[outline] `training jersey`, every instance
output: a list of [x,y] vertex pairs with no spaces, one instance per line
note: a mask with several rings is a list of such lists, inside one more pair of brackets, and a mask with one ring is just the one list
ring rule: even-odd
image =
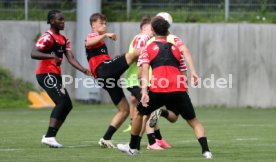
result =
[[[105,61],[108,60],[110,60],[110,56],[108,55],[108,51],[104,41],[103,39],[96,44],[92,46],[85,46],[86,50],[86,52],[87,60],[88,60],[91,72],[96,79],[98,75],[96,71],[99,65]],[[92,32],[90,33],[89,33],[85,41],[87,41],[88,38],[91,38],[99,36],[99,33],[97,32]]]
[[[186,46],[180,38],[172,34],[169,34],[166,38],[167,42],[171,43],[175,45],[181,50],[180,47],[183,46],[188,50],[186,47]],[[187,71],[187,68],[185,60],[183,56],[182,56],[181,60],[180,67],[179,67],[181,71]],[[157,37],[152,37],[151,39],[147,41],[147,45],[148,45],[157,39],[155,38]],[[141,62],[138,61],[138,66],[140,66]],[[183,52],[182,50],[181,52]],[[140,60],[139,58],[138,60]]]
[[185,91],[187,90],[185,84],[184,78],[179,67],[183,64],[182,62],[183,58],[182,54],[179,48],[175,45],[167,41],[166,38],[157,38],[156,40],[146,46],[146,47],[142,52],[139,58],[140,65],[149,64],[152,68],[152,77],[150,81],[151,86],[150,87],[150,91],[154,92],[165,93],[170,92]]
[[[43,34],[37,41],[35,46],[39,49],[39,51],[46,54],[50,54],[55,53],[58,58],[62,61],[63,59],[63,55],[66,51],[70,51],[71,49],[70,40],[62,35],[63,34],[57,34],[53,32],[50,30],[49,30]],[[36,74],[45,74],[50,73],[61,74],[61,71],[60,66],[57,66],[55,61],[53,60],[55,59],[43,59],[45,60],[40,60],[39,65],[37,69]]]
[[[127,88],[137,86],[139,86],[138,73],[137,61],[135,62],[133,62],[128,69],[127,68],[125,79],[126,77]],[[128,53],[132,53],[134,50],[135,49],[142,48],[146,46],[146,42],[151,38],[148,35],[144,34],[139,34],[135,36],[130,44]]]

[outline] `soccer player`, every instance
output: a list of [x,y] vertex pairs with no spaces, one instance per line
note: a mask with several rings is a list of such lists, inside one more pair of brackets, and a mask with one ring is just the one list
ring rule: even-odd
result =
[[120,77],[129,67],[135,60],[136,62],[141,51],[138,48],[131,53],[127,53],[113,59],[110,59],[107,48],[104,41],[105,38],[108,38],[114,41],[117,39],[115,33],[110,33],[106,32],[106,19],[105,15],[99,13],[91,14],[90,20],[90,24],[93,31],[87,36],[85,45],[87,57],[91,71],[94,77],[103,87],[109,94],[114,104],[118,109],[118,111],[113,118],[106,132],[102,138],[98,142],[100,146],[107,148],[116,148],[112,143],[111,139],[113,135],[121,125],[127,118],[129,114],[129,106],[122,89],[117,83]]
[[[166,106],[167,109],[171,109],[178,112],[189,124],[193,128],[195,135],[201,146],[203,156],[208,159],[212,159],[212,155],[208,147],[207,139],[205,136],[205,132],[203,127],[199,120],[196,118],[192,103],[187,92],[187,88],[183,79],[180,85],[178,78],[184,75],[179,69],[179,66],[182,58],[181,53],[178,47],[172,44],[167,42],[166,37],[168,34],[169,23],[161,17],[155,17],[151,23],[156,40],[147,46],[143,51],[139,59],[139,61],[142,67],[142,76],[141,80],[142,86],[142,95],[141,102],[138,106],[138,112],[133,119],[132,124],[130,144],[117,144],[118,149],[132,156],[139,154],[137,147],[139,144],[139,135],[142,123],[142,115],[148,115],[162,106]],[[151,84],[148,92],[149,74],[149,66],[152,66],[152,75]],[[160,80],[166,80],[166,86],[161,84]]]
[[[137,105],[141,98],[141,90],[138,78],[138,72],[137,61],[136,61],[131,64],[131,65],[126,72],[126,74],[125,78],[127,82],[127,90],[130,91],[131,95],[130,102],[130,117],[132,121],[133,112],[134,113],[135,113]],[[146,46],[146,42],[152,37],[151,22],[151,17],[149,16],[144,16],[141,21],[140,24],[140,33],[134,36],[134,37],[130,44],[129,48],[129,52],[135,51],[133,50],[135,49],[143,48]],[[141,139],[145,129],[145,126],[143,126],[140,135],[140,139]],[[129,125],[129,127],[123,132],[126,132],[131,130],[131,125]],[[148,118],[144,118],[145,121],[144,124]]]
[[[149,149],[158,150],[162,150],[159,148],[155,146],[158,145],[163,148],[171,148],[171,147],[162,136],[158,124],[159,115],[165,118],[169,121],[173,123],[177,121],[179,114],[178,112],[174,112],[169,110],[162,109],[158,109],[152,113],[150,118],[146,124],[146,130],[149,144],[147,148]],[[166,38],[168,42],[169,42],[175,45],[179,48],[183,55],[184,56],[183,61],[183,63],[180,70],[181,70],[185,77],[187,78],[187,68],[184,59],[185,57],[185,61],[188,63],[191,74],[193,84],[196,85],[198,84],[198,76],[194,67],[193,61],[189,50],[179,37],[176,36],[170,33]],[[170,27],[172,23],[172,18],[170,14],[165,12],[161,12],[156,15],[160,16],[170,23]],[[153,38],[148,41],[147,44],[149,44],[156,40],[154,36]]]
[[[133,111],[135,111],[137,105],[141,98],[140,90],[141,92],[141,90],[138,78],[138,72],[137,61],[136,61],[132,63],[126,72],[126,74],[125,78],[127,82],[127,90],[130,91],[131,95],[130,104],[130,115],[132,121],[132,117]],[[129,52],[131,52],[135,49],[139,48],[143,48],[146,46],[146,42],[149,40],[152,35],[151,24],[151,17],[149,16],[144,16],[141,21],[140,24],[140,33],[134,36],[134,37],[129,46]],[[129,128],[129,132],[131,127]],[[125,132],[127,131],[126,129]]]
[[46,135],[43,135],[41,142],[52,147],[58,148],[64,146],[57,142],[55,138],[59,130],[72,108],[71,100],[67,91],[62,85],[62,82],[60,66],[63,59],[63,55],[65,55],[70,64],[77,69],[87,75],[91,75],[90,71],[82,66],[78,62],[71,51],[70,40],[61,34],[60,31],[64,29],[64,22],[65,22],[63,14],[57,10],[52,10],[48,12],[47,24],[50,24],[50,29],[41,36],[36,43],[32,51],[31,56],[34,59],[40,60],[39,66],[36,72],[36,77],[39,84],[47,93],[56,105],[53,109],[50,118],[49,126]]

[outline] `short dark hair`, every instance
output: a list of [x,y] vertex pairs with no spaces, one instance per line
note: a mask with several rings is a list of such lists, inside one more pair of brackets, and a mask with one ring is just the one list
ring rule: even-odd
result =
[[144,16],[141,21],[140,24],[140,29],[142,29],[142,27],[146,24],[150,24],[151,22],[151,17],[149,16]]
[[57,13],[61,13],[61,11],[57,10],[51,10],[48,12],[47,19],[47,24],[50,24],[50,20],[54,18]]
[[107,20],[106,16],[103,14],[99,13],[95,13],[91,15],[90,18],[90,25],[92,25],[92,23],[97,21],[99,19],[105,21]]
[[163,18],[159,16],[155,16],[157,17],[154,17],[151,23],[153,31],[158,35],[162,36],[166,36],[168,32],[169,26],[170,26],[168,22]]

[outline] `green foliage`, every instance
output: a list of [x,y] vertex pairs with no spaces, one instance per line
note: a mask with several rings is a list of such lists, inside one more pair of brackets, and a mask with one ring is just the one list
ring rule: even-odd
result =
[[[102,0],[102,11],[107,17],[109,22],[117,22],[132,21],[139,22],[141,18],[146,15],[154,16],[157,13],[163,11],[169,12],[173,16],[174,22],[178,22],[182,23],[186,22],[213,23],[224,22],[224,0],[214,0],[208,3],[203,0],[191,0],[183,1],[169,0],[160,2],[152,0],[133,0],[132,10],[128,18],[127,15],[126,0],[119,0],[115,1],[111,0]],[[230,16],[228,22],[235,23],[243,22],[254,23],[276,23],[275,8],[272,6],[274,2],[266,0],[243,0],[245,1],[232,0],[231,4],[235,6],[230,6]],[[46,3],[42,3],[39,1],[30,1],[28,19],[31,20],[35,20],[46,21],[47,12],[51,9],[58,9],[64,12],[66,21],[76,21],[76,1],[68,0],[59,0]],[[17,1],[17,3],[9,3],[8,8],[4,3],[0,3],[0,20],[24,20],[25,17],[24,12],[24,1]],[[153,4],[161,4],[161,6],[155,5],[144,5],[148,3]]]
[[0,68],[0,108],[20,107],[27,107],[28,103],[27,96],[29,90],[33,90],[34,89],[31,83],[28,83],[20,79],[15,79],[7,70],[3,69]]

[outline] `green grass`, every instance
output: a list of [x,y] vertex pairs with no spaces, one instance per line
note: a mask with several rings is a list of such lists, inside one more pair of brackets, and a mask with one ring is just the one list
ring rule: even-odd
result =
[[[200,154],[200,148],[191,130],[186,123],[180,117],[177,123],[172,124],[163,119],[160,120],[161,130],[163,135],[172,146],[172,149],[161,151],[148,151],[145,149],[147,141],[144,135],[142,142],[142,154],[136,157],[130,157],[122,153],[115,149],[105,149],[101,148],[97,145],[97,141],[101,138],[107,127],[115,111],[114,105],[98,105],[90,106],[76,105],[56,138],[67,147],[60,149],[52,149],[40,144],[41,136],[45,133],[48,123],[48,119],[51,109],[34,110],[22,108],[8,109],[0,109],[0,161],[9,161],[13,162],[18,161],[22,162],[55,161],[72,161],[107,162],[105,161],[116,162],[141,161],[146,162],[205,161]],[[196,111],[206,129],[210,147],[213,153],[214,157],[213,161],[221,162],[228,161],[253,162],[260,161],[266,162],[275,161],[276,157],[275,151],[276,145],[276,125],[275,123],[276,109],[271,109],[263,110],[259,109],[215,108],[197,108]],[[127,126],[128,120],[117,132],[113,137],[114,143],[125,143],[129,141],[129,134],[121,132]]]

